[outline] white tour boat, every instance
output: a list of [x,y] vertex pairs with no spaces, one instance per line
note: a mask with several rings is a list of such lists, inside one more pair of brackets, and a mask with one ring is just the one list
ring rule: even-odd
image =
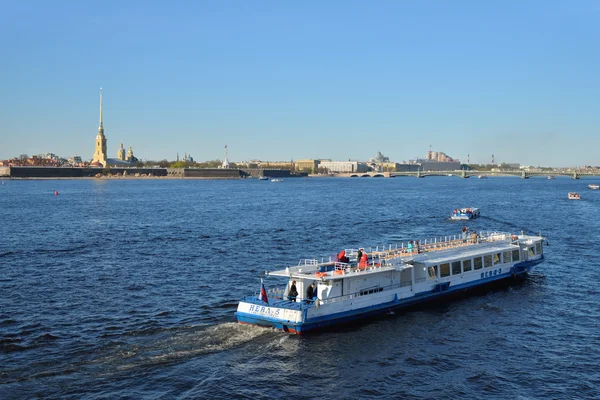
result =
[[590,189],[596,190],[600,189],[600,185],[596,184],[589,184],[588,187]]
[[568,199],[573,200],[580,200],[581,198],[579,193],[575,192],[569,192],[568,195]]
[[472,207],[470,208],[461,208],[453,210],[451,217],[452,220],[466,220],[478,218],[480,215],[480,210],[477,208]]
[[349,249],[334,260],[301,260],[298,265],[271,272],[265,271],[265,277],[283,277],[288,281],[286,288],[266,290],[261,280],[260,293],[244,297],[240,302],[235,314],[239,323],[270,327],[297,334],[341,324],[374,315],[460,293],[489,284],[524,276],[537,264],[544,260],[542,243],[546,239],[539,235],[513,234],[494,232],[442,238],[414,243],[414,247],[399,246],[371,249],[357,260],[359,250]]
[[260,176],[259,175],[258,180],[269,180],[269,178],[265,176]]
[[283,179],[277,178],[273,179],[271,179],[271,182],[283,182]]

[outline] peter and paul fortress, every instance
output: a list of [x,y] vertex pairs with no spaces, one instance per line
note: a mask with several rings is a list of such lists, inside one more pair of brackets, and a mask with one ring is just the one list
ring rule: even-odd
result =
[[95,152],[92,160],[92,164],[97,163],[101,164],[103,166],[107,166],[107,140],[104,134],[103,122],[102,113],[102,87],[100,90],[100,118],[98,130],[98,133],[96,137]]
[[130,146],[126,154],[122,143],[120,143],[120,147],[117,153],[117,158],[108,158],[107,153],[107,140],[104,134],[103,121],[103,113],[102,88],[100,90],[100,118],[97,137],[96,138],[94,155],[90,166],[100,166],[104,167],[111,166],[130,166],[139,160],[134,156],[132,147]]

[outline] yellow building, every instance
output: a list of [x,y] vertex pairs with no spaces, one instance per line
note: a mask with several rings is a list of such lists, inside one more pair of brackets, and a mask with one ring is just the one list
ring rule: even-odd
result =
[[91,163],[97,162],[106,167],[107,161],[107,140],[104,134],[103,124],[102,117],[102,89],[100,89],[100,120],[99,124],[98,133],[96,137],[95,152]]
[[288,161],[289,162],[276,161],[272,162],[268,161],[266,162],[261,162],[260,164],[260,168],[285,169],[290,170],[294,170],[295,167],[294,162]]
[[304,159],[306,160],[297,160],[295,164],[296,164],[296,170],[300,172],[308,172],[313,174],[317,172],[320,160],[308,159]]
[[126,153],[122,141],[120,144],[120,147],[117,153],[117,159],[122,160],[120,161],[125,161],[126,159]]

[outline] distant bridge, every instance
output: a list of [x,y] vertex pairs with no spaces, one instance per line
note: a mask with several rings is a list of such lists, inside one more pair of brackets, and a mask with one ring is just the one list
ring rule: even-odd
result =
[[465,170],[456,170],[454,171],[416,171],[394,172],[371,172],[339,173],[334,175],[337,177],[389,177],[410,176],[419,178],[423,178],[429,176],[457,176],[463,178],[469,178],[473,176],[479,177],[498,176],[518,176],[523,179],[527,179],[533,176],[568,176],[574,179],[578,179],[583,176],[600,176],[600,171],[595,172],[583,171],[564,171],[566,172],[550,171],[534,172],[519,170],[489,171]]
[[337,173],[333,175],[336,177],[348,177],[352,178],[361,177],[374,177],[378,178],[383,177],[387,178],[392,177],[391,175],[395,173],[385,172],[356,172],[354,173]]

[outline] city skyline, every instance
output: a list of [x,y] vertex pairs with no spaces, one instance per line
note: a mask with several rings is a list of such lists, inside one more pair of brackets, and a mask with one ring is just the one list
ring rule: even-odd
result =
[[594,50],[600,35],[600,5],[584,1],[572,6],[556,2],[505,3],[494,5],[467,1],[450,4],[416,3],[307,2],[301,5],[266,2],[258,4],[182,3],[175,7],[110,3],[102,8],[71,2],[36,5],[7,4],[0,28],[5,52],[0,70],[4,77],[0,94],[0,159],[48,152],[91,159],[98,128],[98,88],[104,87],[104,122],[110,155],[123,139],[136,144],[136,155],[147,160],[173,159],[182,149],[198,160],[223,159],[223,145],[228,144],[230,160],[367,159],[378,151],[398,162],[424,156],[430,145],[466,163],[489,164],[493,153],[497,162],[550,166],[598,165],[600,117],[597,113],[600,57]]

